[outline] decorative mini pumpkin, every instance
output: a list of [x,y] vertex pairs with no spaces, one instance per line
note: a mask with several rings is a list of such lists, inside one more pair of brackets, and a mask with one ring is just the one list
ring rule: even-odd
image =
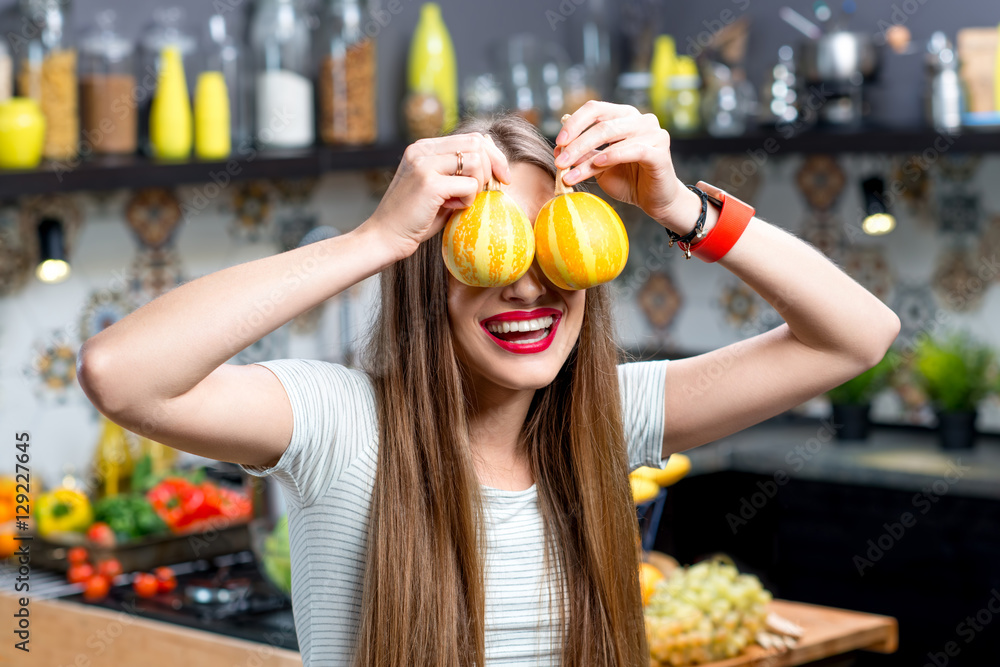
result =
[[576,290],[589,288],[612,280],[622,272],[627,261],[629,244],[625,228],[618,214],[602,199],[590,193],[574,191],[563,183],[564,170],[560,170],[556,179],[555,196],[542,207],[537,216],[534,229],[536,244],[535,251],[540,268],[551,282],[562,289]]
[[442,243],[442,254],[448,269],[455,278],[466,285],[482,287],[499,287],[513,283],[526,273],[534,258],[535,246],[531,223],[523,211],[509,195],[501,191],[496,180],[492,178],[486,189],[478,194],[472,206],[455,212],[445,226]]

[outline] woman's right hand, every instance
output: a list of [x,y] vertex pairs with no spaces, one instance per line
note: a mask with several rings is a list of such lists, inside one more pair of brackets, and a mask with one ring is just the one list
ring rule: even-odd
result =
[[[407,148],[391,183],[376,210],[365,224],[378,232],[400,259],[413,253],[420,244],[440,231],[454,210],[470,206],[478,193],[488,184],[492,175],[505,184],[510,184],[510,171],[506,158],[489,137],[478,133],[472,133],[419,140]],[[462,174],[457,176],[458,152],[462,152]]]

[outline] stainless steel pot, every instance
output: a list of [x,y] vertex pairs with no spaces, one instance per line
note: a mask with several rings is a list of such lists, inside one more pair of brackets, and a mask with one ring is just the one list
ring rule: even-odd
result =
[[807,82],[814,83],[824,82],[861,84],[864,80],[871,79],[877,71],[879,62],[879,52],[870,34],[859,32],[838,31],[825,34],[816,40],[803,42],[799,47],[800,67]]

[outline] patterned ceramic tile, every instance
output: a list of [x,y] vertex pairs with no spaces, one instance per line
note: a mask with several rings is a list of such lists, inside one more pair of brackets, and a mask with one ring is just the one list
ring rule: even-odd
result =
[[981,216],[980,198],[978,193],[959,187],[941,194],[939,201],[939,210],[940,228],[942,232],[958,234],[975,234],[979,232]]
[[976,273],[977,269],[974,253],[962,248],[951,248],[942,251],[931,279],[931,284],[938,301],[944,308],[958,312],[975,312],[982,306],[983,296],[990,283],[982,280]]
[[894,291],[891,307],[900,319],[901,323],[901,329],[898,340],[913,341],[919,332],[931,330],[936,324],[938,317],[939,310],[930,287],[925,284],[910,283],[897,285]]
[[312,335],[317,332],[324,313],[325,303],[317,306],[301,314],[293,319],[290,326],[292,334],[301,336]]
[[1000,282],[1000,243],[1000,216],[993,215],[987,222],[978,245],[977,261],[981,278]]
[[799,236],[814,246],[821,252],[832,259],[838,260],[843,250],[846,241],[843,226],[831,213],[820,211],[813,211],[808,213],[800,228]]
[[676,288],[670,276],[663,272],[654,272],[649,278],[638,293],[638,302],[650,325],[656,330],[666,330],[674,320],[683,302],[682,296]]
[[303,179],[281,179],[274,181],[274,190],[280,203],[295,207],[300,207],[306,205],[310,200],[315,190],[317,183],[317,179],[311,178],[305,178]]
[[25,242],[24,226],[16,208],[13,204],[0,205],[0,297],[13,294],[26,284],[32,274],[31,252]]
[[84,341],[120,320],[135,309],[135,304],[130,294],[123,291],[101,290],[95,290],[90,295],[83,309],[80,320],[80,342]]
[[974,178],[982,162],[982,156],[978,154],[967,154],[955,154],[941,155],[936,163],[940,174],[943,180],[953,183],[966,183]]
[[267,227],[271,220],[272,210],[272,189],[266,181],[251,181],[236,184],[233,189],[233,199],[232,203],[234,218],[229,230],[234,238],[255,242],[261,240]]
[[856,245],[845,252],[842,261],[842,266],[847,273],[881,300],[885,301],[892,287],[893,281],[892,271],[886,258],[884,248],[880,246],[860,246]]
[[142,246],[155,249],[164,247],[172,240],[182,216],[180,204],[175,194],[170,190],[155,188],[136,191],[126,204],[125,219]]
[[825,211],[833,207],[844,188],[846,183],[846,178],[843,170],[837,161],[829,155],[811,155],[806,157],[797,174],[796,182],[806,201],[811,208]]
[[764,167],[760,165],[749,156],[727,155],[718,157],[715,163],[712,178],[710,182],[746,202],[753,202],[762,183]]
[[899,158],[894,160],[892,171],[892,180],[900,184],[901,188],[900,198],[909,211],[921,222],[927,222],[934,218],[934,204],[932,196],[933,183],[932,174],[926,162],[920,155]]
[[734,278],[729,278],[721,291],[719,303],[726,321],[735,330],[744,338],[762,333],[780,325],[783,321],[778,313],[761,297],[746,284]]
[[35,386],[36,395],[53,399],[61,403],[65,401],[71,391],[77,387],[76,378],[76,368],[77,352],[75,347],[65,342],[56,342],[55,336],[51,341],[35,341],[32,358],[29,366],[24,369],[25,376],[32,380]]
[[294,211],[280,217],[277,224],[278,248],[282,252],[299,247],[305,235],[318,226],[318,215],[302,211]]
[[134,258],[129,271],[129,288],[132,296],[138,305],[142,305],[181,284],[184,279],[179,253],[172,247],[140,249]]

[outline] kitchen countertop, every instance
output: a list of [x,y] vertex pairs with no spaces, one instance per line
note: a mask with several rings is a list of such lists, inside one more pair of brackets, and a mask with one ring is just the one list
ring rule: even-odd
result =
[[775,419],[686,452],[692,463],[691,475],[728,471],[738,471],[776,477],[775,481],[783,483],[783,474],[789,478],[878,487],[919,492],[942,484],[955,485],[951,493],[964,496],[1000,499],[1000,437],[981,435],[973,449],[945,450],[939,447],[937,432],[906,428],[874,427],[867,441],[841,442],[834,438],[828,422],[809,420],[782,421]]

